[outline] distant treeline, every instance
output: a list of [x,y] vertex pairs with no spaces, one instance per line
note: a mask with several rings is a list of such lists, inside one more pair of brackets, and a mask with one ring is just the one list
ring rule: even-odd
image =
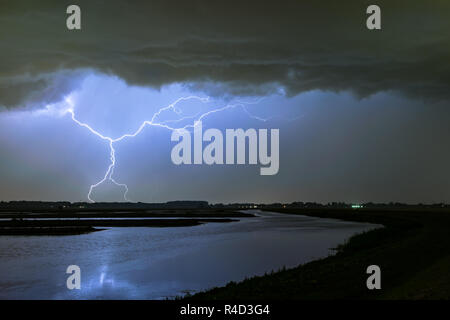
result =
[[136,210],[159,209],[175,209],[179,208],[190,209],[211,208],[210,207],[207,201],[172,201],[164,203],[144,203],[138,202],[134,203],[114,202],[100,202],[92,203],[76,202],[74,203],[62,201],[58,202],[34,201],[14,201],[6,202],[2,201],[0,204],[0,210],[18,210],[22,209],[25,210],[29,209],[44,210],[77,210],[81,211],[86,210]]
[[262,204],[250,203],[214,204],[209,206],[215,208],[261,208],[265,209],[274,208],[330,208],[340,209],[351,208],[355,209],[368,208],[381,208],[385,209],[392,208],[405,208],[409,209],[414,208],[450,208],[450,204],[441,203],[429,204],[424,204],[420,203],[416,204],[409,204],[397,202],[381,203],[371,203],[373,202],[359,203],[331,202],[325,204],[321,203],[313,202],[294,202],[290,203],[280,203]]
[[407,209],[416,208],[450,208],[450,204],[441,203],[429,204],[407,204],[398,202],[380,203],[371,203],[373,202],[359,203],[331,202],[325,204],[314,202],[270,203],[272,204],[244,203],[234,203],[226,204],[220,203],[214,204],[210,204],[206,201],[171,201],[163,203],[146,203],[138,202],[134,203],[114,202],[99,202],[95,203],[75,202],[76,203],[62,201],[58,202],[38,201],[10,201],[8,202],[0,201],[0,211],[15,210],[48,210],[69,211],[114,210],[135,210],[174,209],[198,209],[219,208],[242,209],[249,209],[286,208],[331,208],[342,209],[346,208],[361,209],[361,208],[374,209],[380,208],[385,209],[393,208],[398,209],[403,208]]

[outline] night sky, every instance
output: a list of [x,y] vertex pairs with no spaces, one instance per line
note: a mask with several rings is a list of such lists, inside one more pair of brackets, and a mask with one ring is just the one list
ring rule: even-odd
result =
[[[109,164],[109,144],[76,124],[66,112],[69,98],[77,118],[103,134],[114,137],[133,132],[159,109],[184,96],[211,97],[208,103],[183,102],[178,106],[184,115],[193,115],[240,101],[250,102],[247,108],[252,117],[241,108],[228,109],[204,119],[204,128],[280,128],[280,168],[277,175],[259,176],[259,165],[208,165],[175,166],[171,160],[171,132],[163,128],[147,127],[138,137],[116,143],[116,163],[114,179],[129,186],[129,197],[131,201],[158,202],[173,200],[206,200],[212,202],[276,202],[309,201],[385,202],[394,201],[413,203],[450,202],[450,1],[375,1],[382,9],[382,30],[366,29],[366,8],[373,1],[274,1],[270,4],[258,1],[151,1],[130,3],[126,1],[7,1],[0,1],[0,200],[53,200],[86,201],[89,186],[101,180]],[[122,201],[123,189],[106,181],[91,194],[95,201]],[[82,13],[82,30],[70,31],[66,29],[66,7],[78,3]]]

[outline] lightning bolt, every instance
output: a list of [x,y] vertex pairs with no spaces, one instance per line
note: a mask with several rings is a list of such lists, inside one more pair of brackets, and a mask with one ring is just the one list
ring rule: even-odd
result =
[[[215,113],[238,107],[241,107],[246,114],[252,118],[261,121],[265,121],[270,120],[254,116],[246,109],[246,105],[255,104],[259,103],[263,98],[258,99],[257,101],[249,102],[238,101],[234,104],[229,104],[224,106],[191,116],[182,116],[181,110],[177,108],[177,104],[183,101],[193,100],[197,100],[203,103],[211,102],[209,97],[189,96],[179,98],[167,106],[161,108],[153,114],[150,120],[145,120],[134,133],[128,133],[116,138],[106,136],[94,129],[89,125],[78,120],[75,114],[75,104],[70,96],[65,99],[69,107],[63,114],[70,114],[72,121],[79,126],[87,129],[92,133],[108,143],[110,151],[110,163],[102,179],[96,183],[90,186],[87,198],[92,203],[96,202],[91,198],[93,190],[108,180],[125,190],[123,196],[125,201],[130,201],[127,196],[130,188],[125,184],[117,182],[113,177],[116,161],[114,144],[125,139],[135,137],[141,133],[146,126],[152,126],[164,128],[172,131],[179,130],[187,130],[190,128],[194,129],[203,119]],[[166,111],[172,111],[181,118],[159,122],[157,118]],[[179,122],[194,119],[193,123],[180,127],[176,127],[170,124]]]

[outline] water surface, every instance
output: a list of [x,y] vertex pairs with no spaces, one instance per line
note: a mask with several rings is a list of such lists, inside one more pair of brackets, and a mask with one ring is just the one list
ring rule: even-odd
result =
[[[248,210],[258,214],[258,218],[239,218],[240,222],[224,223],[208,223],[200,226],[171,228],[125,227],[108,228],[104,231],[72,236],[0,236],[0,299],[164,299],[223,285],[230,281],[235,281],[285,267],[290,267],[332,254],[332,249],[354,234],[374,228],[374,225],[310,217]],[[66,267],[74,264],[81,268],[81,290],[68,290],[66,286]]]

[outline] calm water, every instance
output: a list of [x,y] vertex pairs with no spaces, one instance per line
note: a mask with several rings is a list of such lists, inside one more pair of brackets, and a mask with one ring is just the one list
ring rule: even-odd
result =
[[[352,235],[375,227],[374,225],[265,212],[251,210],[261,216],[254,218],[241,218],[239,222],[229,223],[209,223],[201,226],[172,228],[111,228],[107,230],[84,235],[67,236],[0,236],[0,299],[162,299],[223,285],[232,280],[236,281],[282,268],[295,266],[334,253],[330,249],[342,243]],[[66,285],[66,267],[73,264],[81,267],[81,290],[67,290]]]

